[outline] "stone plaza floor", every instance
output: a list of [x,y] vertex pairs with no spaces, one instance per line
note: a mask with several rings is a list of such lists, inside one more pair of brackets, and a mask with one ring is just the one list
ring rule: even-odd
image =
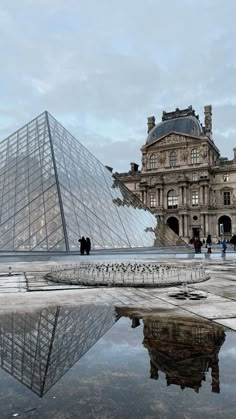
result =
[[[18,417],[25,419],[102,419],[106,418],[123,419],[161,419],[204,418],[234,419],[236,409],[235,395],[236,299],[236,253],[230,248],[226,255],[222,256],[220,247],[214,247],[212,254],[194,254],[191,246],[186,248],[150,249],[92,252],[90,256],[70,255],[0,255],[0,399],[1,403],[0,418],[7,419]],[[47,273],[74,267],[82,262],[100,263],[150,263],[204,268],[210,279],[186,286],[189,292],[206,296],[200,300],[190,299],[177,299],[172,295],[187,289],[182,285],[162,288],[104,287],[89,287],[52,282],[44,277]]]
[[[219,247],[215,247],[211,255],[203,254],[194,254],[191,250],[171,248],[167,249],[153,249],[132,251],[104,252],[93,253],[89,256],[72,255],[66,256],[52,256],[45,255],[39,257],[34,255],[16,256],[0,256],[0,313],[16,310],[28,310],[48,306],[74,306],[81,304],[109,305],[122,307],[123,306],[141,308],[154,308],[166,311],[172,315],[180,315],[187,318],[190,314],[205,318],[234,330],[236,330],[236,253],[230,248],[226,255],[222,255]],[[169,263],[176,263],[177,267],[183,264],[202,264],[210,276],[209,280],[188,286],[190,290],[197,289],[207,293],[207,298],[201,301],[179,300],[174,299],[171,294],[182,287],[173,287],[153,289],[133,288],[93,288],[58,284],[44,279],[44,275],[57,267],[71,267],[86,260],[91,262],[118,261],[135,261]],[[9,277],[9,266],[11,273]]]

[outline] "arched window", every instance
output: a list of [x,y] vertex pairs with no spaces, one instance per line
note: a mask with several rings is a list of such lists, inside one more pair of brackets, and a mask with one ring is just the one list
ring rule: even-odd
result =
[[155,154],[152,154],[149,159],[149,169],[156,169],[157,165],[157,158]]
[[191,163],[194,164],[199,163],[199,154],[197,149],[192,149],[191,152]]
[[167,208],[177,208],[178,204],[177,195],[176,196],[176,192],[173,188],[173,190],[170,190],[167,195]]
[[173,151],[169,154],[169,163],[170,167],[174,167],[176,166],[177,158],[176,153],[177,152]]

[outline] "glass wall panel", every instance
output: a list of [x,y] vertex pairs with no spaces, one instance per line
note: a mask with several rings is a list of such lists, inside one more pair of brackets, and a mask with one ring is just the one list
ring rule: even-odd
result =
[[[51,151],[46,113],[44,113],[37,118],[0,143],[0,250],[31,250],[37,248],[37,250],[49,250],[47,238],[47,231],[45,226],[48,207],[54,207],[54,217],[59,215],[60,220],[57,219],[56,228],[61,231],[58,240],[62,240],[63,230],[57,227],[62,224],[60,208],[57,200],[52,197],[57,194],[57,187],[48,192],[49,186],[56,185],[56,181]],[[52,233],[50,225],[48,234]]]

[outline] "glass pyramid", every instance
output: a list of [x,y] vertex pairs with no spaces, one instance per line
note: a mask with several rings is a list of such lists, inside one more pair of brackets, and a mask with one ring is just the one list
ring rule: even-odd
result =
[[114,248],[147,247],[162,243],[169,236],[171,244],[175,244],[177,236],[167,227],[163,225],[159,239],[156,228],[157,221],[153,214],[105,167],[74,137],[46,111],[0,143],[0,251],[64,251],[68,252],[78,250],[79,246],[78,239],[83,236],[91,238],[92,248]]

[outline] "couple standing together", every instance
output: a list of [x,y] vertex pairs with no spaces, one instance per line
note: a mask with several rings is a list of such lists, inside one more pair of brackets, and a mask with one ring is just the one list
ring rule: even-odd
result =
[[88,255],[90,254],[91,246],[91,242],[88,236],[85,240],[84,235],[82,238],[77,241],[80,243],[80,254],[83,255],[84,255],[86,251],[87,256]]

